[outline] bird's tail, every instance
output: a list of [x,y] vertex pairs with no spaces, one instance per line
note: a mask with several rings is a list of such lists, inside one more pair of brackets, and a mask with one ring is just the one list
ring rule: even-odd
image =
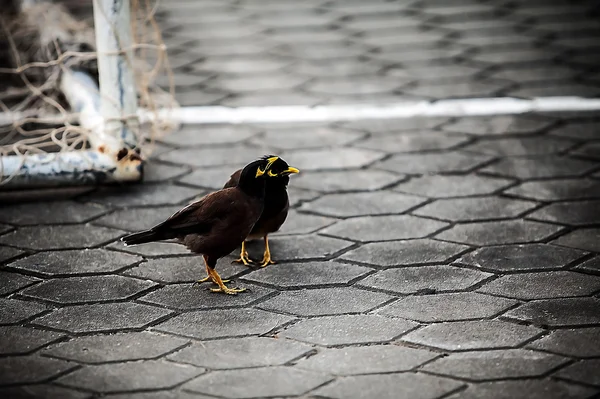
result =
[[160,240],[164,238],[161,234],[154,230],[150,229],[136,233],[130,234],[121,238],[121,242],[122,240],[126,246],[141,244]]

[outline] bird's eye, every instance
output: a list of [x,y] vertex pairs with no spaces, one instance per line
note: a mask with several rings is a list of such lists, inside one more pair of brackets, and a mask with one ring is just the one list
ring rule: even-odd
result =
[[276,177],[278,174],[273,172],[274,171],[270,170],[268,172],[268,176],[272,177]]

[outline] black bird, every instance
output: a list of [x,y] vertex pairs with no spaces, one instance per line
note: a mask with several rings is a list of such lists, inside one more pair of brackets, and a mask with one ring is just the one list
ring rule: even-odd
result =
[[226,287],[215,268],[218,259],[227,255],[237,248],[246,238],[261,215],[264,207],[266,181],[279,177],[278,173],[272,170],[273,165],[280,159],[276,156],[266,156],[247,165],[241,170],[238,182],[235,186],[211,193],[183,208],[161,223],[148,230],[128,235],[120,239],[127,245],[134,245],[162,240],[175,239],[193,252],[203,255],[208,277],[197,282],[212,281],[220,287],[210,291],[232,294],[245,291],[245,289]]
[[[263,238],[265,247],[263,258],[259,266],[263,267],[275,263],[272,259],[269,247],[268,238],[268,234],[278,231],[287,218],[289,207],[289,202],[287,190],[290,174],[299,173],[298,169],[291,167],[282,159],[278,158],[272,165],[268,173],[273,178],[266,180],[264,207],[261,215],[248,236],[249,239],[254,239]],[[240,258],[235,261],[248,266],[253,263],[246,250],[244,239],[242,246]],[[223,188],[235,187],[238,183],[243,173],[241,169],[233,173],[229,180]]]

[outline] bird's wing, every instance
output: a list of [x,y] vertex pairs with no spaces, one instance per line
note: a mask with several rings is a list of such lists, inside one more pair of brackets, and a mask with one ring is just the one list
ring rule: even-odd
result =
[[239,181],[241,175],[242,169],[239,169],[230,176],[230,178],[226,183],[223,188],[227,188],[236,187]]
[[182,235],[194,233],[197,234],[204,234],[209,233],[215,223],[227,217],[228,209],[228,198],[229,191],[234,189],[226,189],[208,194],[199,200],[188,205],[175,213],[166,220],[153,228],[153,230],[162,231],[168,231],[176,235]]

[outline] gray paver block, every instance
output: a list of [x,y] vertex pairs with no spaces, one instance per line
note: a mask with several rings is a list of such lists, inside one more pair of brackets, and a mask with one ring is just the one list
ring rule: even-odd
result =
[[216,190],[221,189],[228,180],[233,172],[246,166],[242,164],[238,164],[236,165],[231,165],[198,169],[180,179],[179,181],[186,184],[208,188],[212,190]]
[[316,235],[277,236],[269,240],[270,247],[272,255],[276,261],[288,261],[311,260],[325,260],[331,258],[334,254],[351,246],[351,242],[335,238]]
[[432,133],[430,134],[424,134],[420,133],[409,133],[381,136],[376,136],[354,144],[357,147],[393,153],[416,152],[438,150],[447,150],[468,142],[469,140],[466,136],[456,135],[448,135]]
[[541,156],[525,158],[518,157],[504,158],[493,164],[482,169],[481,172],[504,177],[511,177],[523,179],[555,178],[566,177],[578,177],[596,168],[597,164],[595,162],[580,160],[554,155]]
[[337,284],[338,285],[345,285],[357,278],[363,276],[372,270],[365,267],[334,262],[310,262],[308,263],[293,263],[276,265],[254,271],[244,277],[245,280],[275,286],[281,288],[295,288]]
[[587,140],[593,140],[598,138],[598,130],[600,127],[597,121],[580,121],[574,120],[562,125],[555,128],[550,131],[550,134],[553,135],[574,139]]
[[290,165],[293,165],[302,171],[328,170],[352,168],[361,168],[384,158],[385,153],[370,150],[353,148],[338,148],[333,155],[330,150],[323,149],[317,150],[304,150],[284,152],[283,156]]
[[18,249],[0,245],[0,263],[4,263],[25,253],[24,251]]
[[433,324],[412,332],[403,337],[403,341],[454,351],[462,351],[478,349],[511,348],[515,347],[543,332],[543,330],[538,328],[496,320],[481,320],[477,321],[462,321],[446,323]]
[[48,384],[37,384],[35,385],[27,385],[9,388],[0,389],[0,396],[13,399],[45,399],[50,398],[73,399],[85,399],[93,397],[91,393],[86,393],[70,389]]
[[600,223],[600,212],[597,211],[600,209],[600,201],[580,201],[576,202],[564,202],[551,204],[527,216],[528,218],[542,221],[553,222],[570,225],[588,225]]
[[562,228],[554,225],[536,222],[520,220],[511,220],[509,221],[468,223],[457,225],[448,230],[444,231],[435,237],[439,239],[474,245],[494,245],[531,242],[540,241],[550,236],[559,232]]
[[58,309],[47,315],[39,318],[35,320],[35,324],[74,333],[107,332],[125,329],[137,329],[142,328],[157,320],[171,313],[166,310],[129,302],[127,303],[113,303],[73,306]]
[[505,276],[491,282],[478,289],[480,292],[526,300],[552,298],[583,296],[588,296],[600,290],[600,277],[593,276],[567,271],[555,271],[544,273],[523,273]]
[[9,294],[31,285],[40,281],[40,280],[34,277],[27,276],[12,272],[8,272],[0,271],[0,295],[4,295]]
[[441,199],[428,204],[412,212],[416,215],[451,221],[474,221],[496,219],[507,219],[516,217],[532,209],[538,205],[534,202],[510,199],[495,196],[493,197],[463,198],[457,199]]
[[[333,147],[342,146],[364,137],[364,133],[340,130],[327,127],[311,127],[310,126],[297,128],[280,128],[272,127],[268,129],[262,137],[253,139],[252,142],[258,145],[268,144],[270,146],[283,150],[295,150],[311,148],[320,149],[328,147]],[[295,166],[290,160],[291,165]]]
[[[246,164],[265,154],[274,152],[266,148],[256,148],[243,144],[234,144],[232,145],[223,146],[212,148],[208,147],[196,148],[184,148],[169,152],[159,157],[160,160],[198,167],[233,165]],[[187,188],[186,192],[192,191]]]
[[114,275],[108,275],[106,276],[72,277],[61,279],[53,279],[46,281],[24,290],[21,294],[28,297],[45,300],[61,304],[70,304],[119,300],[124,300],[157,285],[147,281]]
[[113,241],[123,234],[124,231],[97,226],[83,225],[65,225],[55,226],[50,225],[46,226],[41,226],[23,227],[10,233],[0,236],[0,243],[39,250],[49,250],[92,247]]
[[183,144],[187,147],[192,146],[200,146],[239,143],[251,138],[259,133],[256,130],[247,126],[233,125],[224,125],[204,126],[201,128],[195,125],[182,126],[182,129],[161,139],[162,142],[177,146]]
[[[224,310],[198,311],[185,313],[175,317],[155,327],[157,331],[164,332],[201,339],[236,337],[251,335],[265,334],[277,327],[290,322],[293,318],[264,311],[255,309],[228,309]],[[215,294],[215,301],[218,300],[217,294]]]
[[360,313],[366,312],[392,299],[390,295],[356,289],[352,287],[341,287],[337,288],[332,288],[292,291],[282,292],[277,296],[258,305],[260,308],[302,316],[317,316],[341,314]]
[[53,202],[45,202],[43,207],[37,203],[26,203],[15,205],[8,205],[3,207],[0,211],[0,221],[6,223],[24,226],[25,225],[55,224],[76,223],[82,223],[101,215],[108,210],[98,205],[92,204],[83,204],[72,201],[57,201]]
[[[235,399],[262,397],[280,397],[301,395],[328,381],[332,377],[289,367],[271,367],[267,368],[260,368],[220,371],[216,371],[193,380],[184,386],[186,390]],[[274,382],[265,384],[265,381],[272,381]],[[235,380],[235,384],[230,383]]]
[[464,290],[490,277],[491,274],[474,270],[444,265],[442,266],[424,266],[404,268],[396,268],[380,271],[366,278],[358,283],[361,286],[375,288],[402,294],[407,294],[432,291],[434,292],[445,291]]
[[476,175],[457,176],[447,175],[427,175],[425,176],[413,178],[407,182],[399,184],[394,190],[397,191],[433,198],[464,197],[476,195],[491,194],[502,189],[507,187],[512,184],[512,180],[498,178],[484,177]]
[[466,390],[454,395],[450,396],[449,399],[478,399],[492,396],[496,399],[512,399],[516,397],[526,397],[529,399],[587,399],[596,391],[590,388],[558,382],[548,379],[543,380],[504,381],[492,382],[488,382],[469,386]]
[[600,369],[600,359],[591,359],[589,360],[581,360],[561,370],[557,373],[555,375],[562,378],[573,381],[596,386],[600,386],[600,376],[598,372]]
[[31,328],[32,327],[10,326],[5,327],[0,327],[0,354],[4,355],[27,354],[36,350],[41,347],[65,337],[65,335],[60,333]]
[[75,363],[68,362],[60,360],[47,358],[35,355],[29,356],[20,356],[0,358],[0,386],[7,385],[40,383],[50,379],[55,376],[65,372],[75,367]]
[[575,142],[569,140],[548,138],[541,140],[537,137],[519,137],[521,138],[500,139],[481,141],[467,147],[466,150],[484,154],[500,156],[517,156],[534,155],[553,154],[562,152],[573,146]]
[[585,255],[585,252],[573,249],[546,244],[520,244],[516,245],[504,245],[481,248],[462,256],[457,262],[477,267],[486,270],[503,273],[508,272],[516,272],[534,270],[547,270],[560,269],[573,262]]
[[88,365],[56,380],[61,384],[72,387],[86,389],[104,393],[142,390],[171,388],[197,376],[201,374],[206,370],[188,365],[178,364],[161,360],[151,360],[153,361],[132,362],[92,366]]
[[6,298],[0,298],[0,325],[17,323],[37,315],[47,310],[46,306],[38,303],[18,300],[13,298],[10,299]]
[[[192,198],[201,194],[199,190],[181,186],[160,184],[146,184],[127,187],[107,188],[88,198],[89,201],[96,202],[117,207],[151,206],[164,205],[179,205]],[[180,155],[177,155],[177,161],[181,161]],[[173,152],[169,152],[161,157],[165,157]],[[147,226],[148,228],[153,226]]]
[[[215,295],[207,288],[212,287],[208,282],[201,285],[191,284],[179,284],[169,285],[148,294],[138,299],[138,301],[167,307],[179,310],[197,310],[215,308],[235,308],[249,305],[260,301],[264,298],[274,293],[274,290],[257,286],[251,286],[243,285],[247,290],[244,295],[226,296],[215,302]],[[212,288],[216,288],[215,284]]]
[[406,154],[396,155],[376,165],[377,168],[397,173],[414,174],[418,174],[458,172],[468,172],[492,160],[492,158],[488,156],[455,151],[453,152],[413,154]]
[[328,346],[365,343],[380,343],[389,341],[417,326],[417,323],[400,319],[390,319],[376,315],[342,315],[338,316],[329,316],[303,320],[295,324],[281,333],[282,336],[305,342]]
[[125,247],[121,241],[109,245],[109,248],[115,249],[115,250],[145,257],[158,257],[178,255],[190,255],[189,250],[184,246],[176,243],[162,242],[156,242],[148,244],[135,246]]
[[431,322],[454,321],[487,318],[494,316],[515,305],[517,301],[509,299],[494,297],[472,292],[466,292],[462,293],[454,293],[430,295],[410,296],[401,299],[378,310],[377,313],[385,315],[423,322]]
[[595,257],[580,264],[575,267],[575,269],[585,271],[598,272],[600,269],[600,257]]
[[322,216],[303,214],[298,213],[296,210],[291,210],[288,214],[286,221],[277,233],[278,234],[309,234],[315,232],[336,222],[336,219]]
[[535,377],[540,376],[568,361],[568,359],[560,356],[527,350],[521,349],[467,352],[451,354],[447,357],[441,358],[424,366],[423,370],[437,374],[479,381],[501,379]]
[[75,338],[69,341],[56,344],[43,351],[44,355],[91,364],[155,359],[185,346],[189,341],[185,339],[146,332],[129,333],[108,335],[98,335]]
[[415,240],[395,241],[370,243],[363,245],[356,249],[347,252],[340,257],[343,259],[385,267],[393,266],[411,265],[446,262],[453,257],[468,249],[467,246],[428,239],[419,239]]
[[341,124],[342,127],[354,130],[362,131],[371,133],[372,135],[389,134],[399,132],[412,131],[431,130],[436,128],[448,121],[448,118],[432,117],[421,118],[415,117],[416,118],[402,119],[361,120],[346,122]]
[[400,215],[396,216],[379,216],[359,217],[343,220],[321,231],[321,233],[364,242],[386,240],[399,240],[411,238],[422,238],[432,234],[448,226],[448,224],[443,222],[406,215]]
[[169,360],[214,369],[229,369],[283,365],[312,351],[312,346],[290,340],[264,337],[248,337],[244,338],[225,339],[196,343],[167,357]]
[[461,387],[462,383],[448,379],[420,374],[406,373],[401,374],[377,375],[355,376],[342,378],[337,380],[333,383],[317,390],[315,394],[330,398],[343,399],[360,399],[366,397],[385,399],[434,399],[451,392]]
[[600,229],[596,228],[596,229],[591,228],[589,229],[581,229],[575,230],[553,241],[552,243],[563,246],[585,250],[595,252],[600,252]]
[[348,375],[373,374],[409,371],[437,357],[437,353],[394,345],[376,345],[361,347],[349,347],[337,349],[327,349],[298,363],[298,367],[341,376]]
[[585,325],[600,323],[600,312],[598,312],[598,306],[600,306],[600,300],[596,298],[562,298],[558,299],[538,300],[529,302],[521,306],[506,313],[505,316],[537,325],[544,325],[558,327]]
[[337,217],[362,216],[366,215],[397,214],[403,213],[410,209],[422,204],[425,200],[415,196],[385,191],[380,191],[372,193],[355,193],[326,195],[316,200],[302,205],[300,209],[314,212],[325,215]]
[[525,198],[544,201],[565,200],[575,200],[593,198],[600,198],[600,182],[592,179],[554,179],[549,180],[525,182],[506,191],[507,194],[513,195]]
[[548,351],[554,353],[581,358],[594,357],[600,356],[600,327],[565,329],[551,332],[550,334],[528,345],[530,347],[535,349]]
[[303,173],[294,180],[294,186],[316,191],[330,193],[354,191],[375,191],[394,184],[402,180],[403,176],[385,171],[371,170],[358,170],[352,172],[349,179],[347,172],[329,172]]
[[168,206],[166,207],[140,208],[129,208],[116,211],[95,221],[94,224],[96,224],[127,231],[137,231],[144,230],[160,223],[172,215],[177,211],[181,209],[181,206]]

